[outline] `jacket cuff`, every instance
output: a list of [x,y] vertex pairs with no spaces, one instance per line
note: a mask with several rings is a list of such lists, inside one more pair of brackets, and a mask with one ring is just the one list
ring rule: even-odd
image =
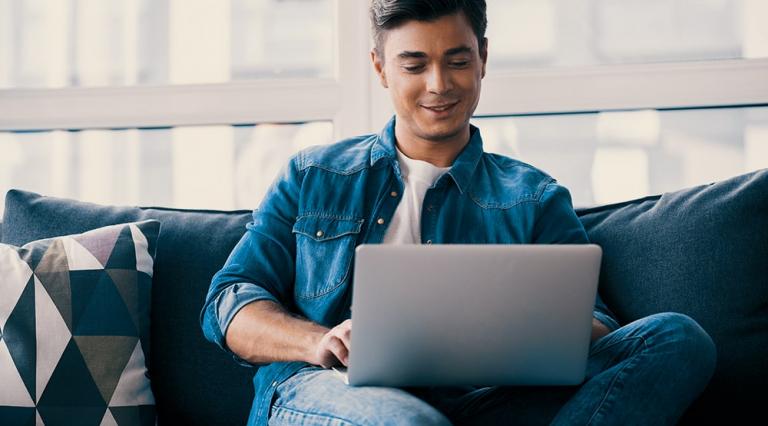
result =
[[242,365],[251,367],[258,364],[251,363],[241,358],[233,352],[226,346],[225,339],[227,330],[232,320],[241,309],[250,303],[261,300],[269,300],[279,304],[277,299],[270,293],[260,286],[250,283],[236,283],[221,291],[214,301],[215,320],[218,326],[218,331],[216,335],[215,343],[233,357],[236,362]]

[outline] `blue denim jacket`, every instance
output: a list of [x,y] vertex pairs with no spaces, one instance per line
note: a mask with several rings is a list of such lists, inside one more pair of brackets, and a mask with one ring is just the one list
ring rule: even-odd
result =
[[[224,266],[213,278],[201,316],[205,337],[232,354],[238,362],[245,363],[225,347],[224,336],[231,319],[246,304],[259,300],[271,300],[315,322],[330,328],[350,317],[353,254],[356,245],[381,243],[388,225],[402,196],[404,186],[396,156],[393,118],[379,135],[360,136],[331,145],[309,148],[295,155],[274,182]],[[483,152],[480,131],[472,125],[470,140],[448,171],[427,191],[423,203],[421,231],[423,244],[471,243],[476,244],[542,243],[547,244],[588,243],[587,235],[573,209],[569,192],[548,175],[529,165],[507,157]],[[299,362],[279,362],[260,366],[254,378],[255,398],[248,424],[266,424],[275,387],[307,363]],[[598,295],[593,316],[613,330],[620,326]]]

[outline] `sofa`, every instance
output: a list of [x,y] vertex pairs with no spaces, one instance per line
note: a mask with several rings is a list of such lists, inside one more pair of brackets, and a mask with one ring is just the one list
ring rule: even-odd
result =
[[[762,410],[768,403],[768,170],[761,170],[718,182],[616,204],[576,210],[592,241],[602,246],[604,252],[599,291],[622,325],[653,313],[669,311],[684,313],[697,320],[715,341],[718,352],[717,369],[707,389],[687,411],[680,424],[740,423],[763,417]],[[156,403],[158,424],[220,425],[245,424],[254,395],[251,380],[255,370],[236,363],[231,357],[204,339],[199,324],[199,315],[211,277],[221,267],[251,218],[251,211],[184,210],[159,207],[106,206],[46,196],[20,190],[11,190],[6,195],[0,242],[17,246],[48,237],[80,233],[107,225],[155,219],[162,224],[157,242],[151,293],[149,376]]]

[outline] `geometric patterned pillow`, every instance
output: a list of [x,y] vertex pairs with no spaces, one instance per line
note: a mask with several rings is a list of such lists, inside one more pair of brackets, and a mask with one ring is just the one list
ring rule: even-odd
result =
[[159,221],[147,221],[104,227],[81,234],[35,241],[20,247],[0,244],[0,425],[51,424],[132,424],[151,425],[155,423],[155,408],[145,360],[149,359],[149,308],[155,249],[160,227]]

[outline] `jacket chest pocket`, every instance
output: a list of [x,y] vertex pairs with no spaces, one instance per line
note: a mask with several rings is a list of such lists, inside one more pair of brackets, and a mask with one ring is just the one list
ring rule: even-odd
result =
[[351,264],[358,237],[362,228],[363,220],[351,220],[307,215],[298,218],[293,228],[296,239],[296,272],[294,293],[297,297],[306,299],[320,297],[334,291],[348,279],[351,268]]

